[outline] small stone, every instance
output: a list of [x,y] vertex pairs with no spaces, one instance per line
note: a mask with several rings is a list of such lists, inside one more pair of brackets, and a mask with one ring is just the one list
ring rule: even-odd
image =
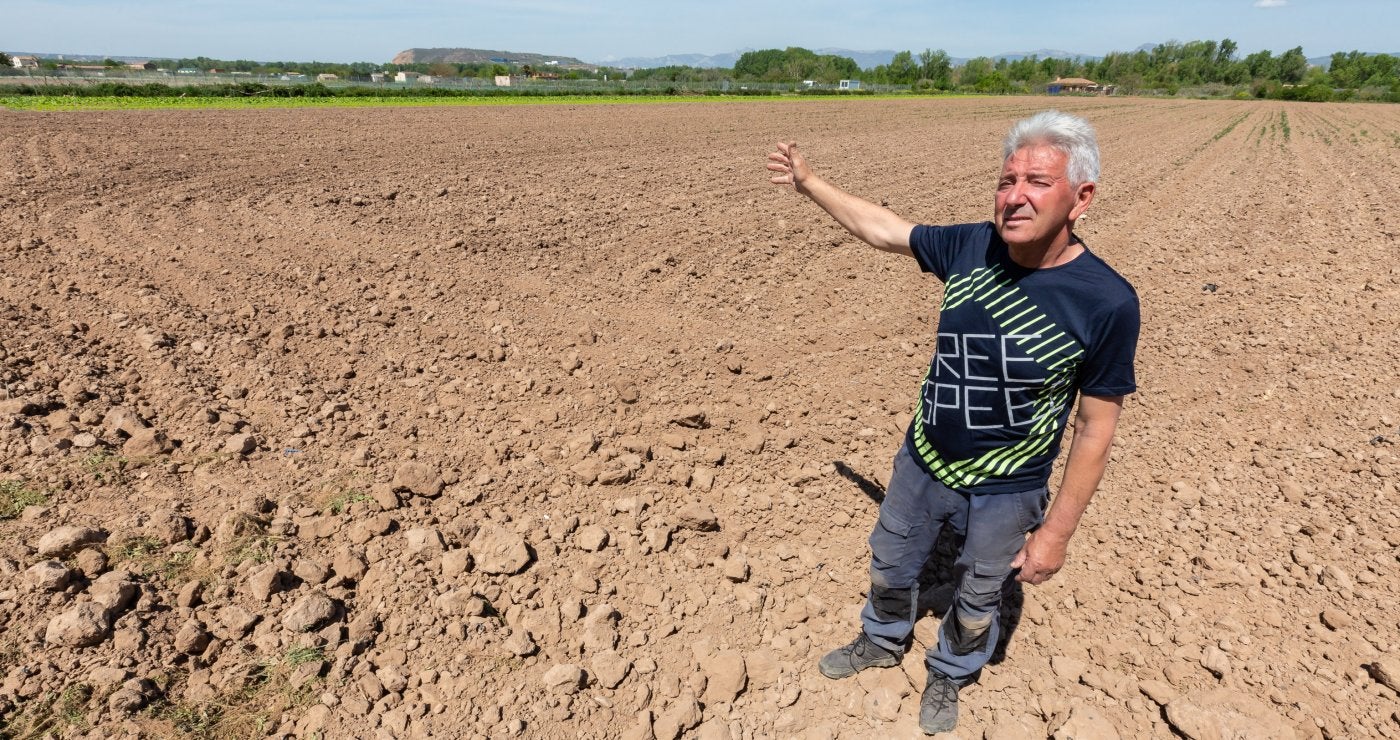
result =
[[411,560],[420,561],[431,559],[444,550],[445,543],[441,534],[438,530],[431,528],[413,528],[404,532],[405,552]]
[[535,653],[538,649],[538,647],[527,630],[521,629],[516,629],[508,639],[504,642],[503,647],[512,654],[518,657],[526,657]]
[[45,642],[52,646],[77,648],[93,646],[103,641],[109,636],[112,624],[112,618],[108,608],[93,602],[82,602],[50,620],[45,633]]
[[882,686],[876,688],[865,695],[862,705],[866,716],[872,719],[883,722],[893,722],[899,719],[901,715],[900,708],[905,695],[889,687]]
[[291,574],[287,571],[284,563],[275,562],[266,564],[254,570],[247,579],[248,591],[256,601],[265,602],[270,600],[271,595],[285,590],[291,582]]
[[1087,705],[1077,705],[1072,708],[1067,719],[1051,736],[1055,740],[1120,740],[1121,736],[1111,720],[1103,715],[1098,709]]
[[145,420],[128,407],[118,406],[110,409],[104,416],[102,423],[102,427],[107,434],[116,436],[129,437],[134,435],[141,430],[149,426]]
[[681,508],[677,513],[678,524],[683,528],[699,531],[711,531],[719,529],[718,519],[710,507],[702,502],[693,502]]
[[703,698],[705,703],[720,702],[732,703],[745,688],[747,684],[747,675],[743,655],[736,651],[723,651],[701,659],[700,666],[707,679]]
[[42,558],[65,558],[90,545],[106,541],[107,533],[98,529],[75,526],[64,526],[55,529],[41,537],[36,546],[37,555]]
[[1373,678],[1379,683],[1400,694],[1400,658],[1392,657],[1383,657],[1371,663],[1368,668]]
[[574,664],[559,664],[548,670],[543,677],[543,682],[547,689],[556,692],[568,694],[573,694],[578,692],[582,686],[585,678],[585,674],[582,668]]
[[651,710],[643,709],[629,728],[620,734],[620,740],[656,740],[656,736],[653,730],[653,720]]
[[1051,657],[1051,667],[1056,676],[1068,682],[1077,683],[1085,670],[1085,665],[1082,661],[1061,655]]
[[364,576],[369,567],[362,554],[346,546],[338,551],[332,563],[332,569],[338,577],[352,581],[357,581]]
[[124,612],[134,604],[140,592],[140,588],[130,573],[120,570],[106,573],[94,580],[87,590],[93,601],[117,614]]
[[173,449],[173,445],[163,431],[152,428],[147,428],[138,431],[126,440],[122,447],[123,454],[132,457],[148,457],[170,453]]
[[461,575],[471,570],[473,563],[470,551],[464,548],[444,552],[441,558],[441,564],[442,572],[445,577],[451,577]]
[[1350,574],[1341,568],[1330,564],[1323,568],[1321,576],[1321,583],[1325,586],[1332,590],[1353,590],[1355,587],[1355,583]]
[[1151,679],[1138,681],[1138,689],[1152,701],[1160,706],[1165,705],[1178,696],[1176,692],[1170,685],[1163,682]]
[[1321,613],[1320,618],[1324,625],[1333,630],[1341,630],[1351,626],[1352,622],[1352,618],[1344,612],[1333,607],[1327,607]]
[[88,682],[94,689],[104,692],[120,685],[130,678],[130,671],[117,667],[105,666],[94,668],[88,675]]
[[311,593],[298,601],[282,616],[282,625],[287,629],[294,632],[309,632],[319,629],[335,619],[337,610],[335,602],[325,594]]
[[748,580],[750,572],[750,567],[745,557],[739,555],[735,555],[727,559],[724,563],[722,574],[725,578],[736,583],[740,583]]
[[1206,647],[1200,660],[1201,665],[1218,678],[1223,677],[1230,669],[1230,663],[1228,655],[1215,646],[1211,645]]
[[60,562],[56,560],[46,560],[31,566],[25,573],[25,582],[30,588],[41,591],[55,592],[60,591],[67,587],[72,577],[72,572]]
[[125,715],[133,714],[145,706],[146,698],[139,692],[124,687],[114,692],[107,700],[108,709],[115,713]]
[[176,601],[176,606],[183,608],[192,608],[202,603],[203,583],[198,580],[191,580],[184,585],[177,594]]
[[445,484],[437,470],[424,463],[413,461],[403,463],[396,471],[392,485],[393,489],[397,491],[407,491],[414,494],[431,498],[439,496],[443,491]]
[[223,625],[236,637],[242,637],[257,624],[261,617],[240,606],[232,605],[220,609],[218,613],[219,622]]
[[693,405],[688,405],[679,412],[673,415],[671,419],[671,423],[684,427],[693,428],[704,428],[708,426],[707,416],[704,410],[697,406]]
[[211,640],[211,636],[198,621],[192,619],[185,622],[175,636],[174,643],[175,649],[182,653],[190,655],[197,655],[203,652]]
[[1203,694],[1182,696],[1170,701],[1165,708],[1165,715],[1172,728],[1185,737],[1194,740],[1215,740],[1221,738],[1254,738],[1276,740],[1292,740],[1298,737],[1294,727],[1265,704],[1236,689],[1222,687]]
[[106,555],[99,549],[95,547],[89,547],[79,551],[73,558],[74,563],[81,572],[89,579],[95,578],[104,572],[108,566],[109,561]]
[[246,455],[251,453],[256,450],[257,444],[256,438],[252,434],[244,433],[231,435],[226,441],[223,447],[223,452],[231,454],[242,455]]
[[469,546],[472,555],[478,569],[486,573],[512,575],[521,571],[530,563],[532,557],[528,546],[523,537],[513,533],[495,524],[487,523],[480,528]]
[[590,552],[595,552],[604,548],[609,540],[609,535],[606,529],[597,525],[587,525],[578,529],[573,538],[574,544],[581,549]]
[[703,716],[699,703],[693,694],[686,692],[674,701],[656,720],[653,727],[657,740],[675,740],[683,733],[699,725]]
[[592,674],[600,685],[608,689],[614,689],[622,683],[632,666],[632,662],[615,651],[611,650],[605,650],[593,655],[590,664]]

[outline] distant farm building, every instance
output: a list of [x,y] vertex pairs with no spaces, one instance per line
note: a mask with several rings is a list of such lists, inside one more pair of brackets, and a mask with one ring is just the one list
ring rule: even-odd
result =
[[156,65],[150,61],[145,61],[143,62],[133,62],[126,65],[127,69],[138,71],[152,71],[156,70]]
[[422,76],[420,73],[412,71],[400,71],[395,76],[394,80],[398,83],[407,83],[416,81]]
[[39,62],[37,58],[33,56],[17,56],[11,57],[11,63],[13,67],[22,69],[35,68],[39,68]]
[[381,72],[371,72],[370,75],[370,81],[373,83],[383,83],[386,77],[385,73]]
[[338,75],[331,73],[321,73],[316,76],[317,82],[329,82],[336,81],[339,79]]
[[1057,78],[1056,80],[1048,84],[1046,90],[1048,94],[1055,95],[1063,93],[1096,94],[1111,95],[1117,87],[1113,85],[1101,85],[1085,78]]
[[857,90],[861,89],[861,80],[840,80],[837,87],[842,90]]
[[494,85],[500,87],[507,87],[511,86],[511,77],[508,75],[494,75]]

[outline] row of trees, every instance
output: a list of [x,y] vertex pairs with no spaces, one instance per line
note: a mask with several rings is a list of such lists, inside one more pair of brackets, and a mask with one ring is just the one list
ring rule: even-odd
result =
[[[1217,93],[1235,92],[1254,96],[1299,99],[1343,99],[1360,93],[1365,97],[1400,101],[1400,58],[1384,54],[1372,55],[1356,51],[1332,54],[1329,69],[1310,66],[1301,46],[1276,55],[1268,49],[1240,57],[1237,43],[1228,38],[1218,41],[1169,42],[1133,52],[1112,52],[1100,59],[1022,58],[1018,59],[978,57],[955,66],[945,50],[900,51],[887,63],[862,72],[851,58],[816,54],[803,48],[774,49],[744,53],[731,72],[736,80],[796,82],[803,79],[822,82],[858,78],[875,84],[906,85],[919,89],[998,93],[1031,92],[1058,78],[1080,77],[1115,86],[1125,93],[1152,92],[1178,93],[1183,88],[1204,88]],[[679,81],[694,81],[715,76],[718,71],[668,67],[667,78]]]
[[848,57],[826,54],[817,54],[805,48],[790,47],[784,50],[774,49],[746,52],[739,57],[733,69],[733,76],[738,80],[773,82],[788,82],[808,80],[825,83],[833,83],[843,79],[860,78],[861,69],[854,60]]
[[[957,66],[944,50],[900,51],[888,63],[864,70],[851,58],[794,47],[745,52],[731,69],[676,66],[651,69],[548,69],[549,73],[568,79],[605,79],[712,85],[726,81],[792,83],[808,80],[826,84],[853,78],[876,84],[909,86],[914,89],[1001,93],[1034,92],[1059,77],[1082,77],[1117,86],[1124,93],[1157,92],[1176,94],[1184,88],[1212,93],[1313,100],[1359,97],[1400,101],[1400,57],[1352,52],[1333,53],[1328,69],[1310,66],[1300,46],[1275,55],[1268,49],[1240,57],[1237,43],[1228,38],[1218,41],[1169,42],[1133,52],[1112,52],[1100,59],[1021,58],[1017,59],[977,57]],[[268,75],[333,73],[344,79],[363,79],[374,71],[413,71],[443,78],[491,78],[497,75],[533,72],[528,67],[495,63],[419,63],[402,65],[369,63],[265,62],[195,58],[152,60],[165,69],[215,69]],[[58,60],[41,60],[45,67],[57,66]]]

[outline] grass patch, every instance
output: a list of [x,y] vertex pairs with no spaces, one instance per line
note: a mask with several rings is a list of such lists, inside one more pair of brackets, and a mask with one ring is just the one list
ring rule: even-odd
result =
[[66,686],[60,694],[48,693],[42,700],[26,703],[20,710],[0,720],[0,738],[7,740],[26,740],[66,736],[89,729],[86,717],[87,706],[93,694],[92,687],[82,682]]
[[261,534],[253,534],[244,536],[232,541],[225,550],[224,557],[226,564],[235,567],[246,561],[251,561],[256,564],[263,564],[271,561],[276,551],[276,545],[280,538],[271,535]]
[[150,715],[182,736],[202,740],[265,737],[272,728],[273,717],[308,706],[313,703],[322,689],[323,680],[318,678],[297,686],[291,683],[292,674],[298,666],[326,659],[322,648],[299,646],[288,651],[282,658],[262,661],[248,667],[242,687],[207,703],[197,705],[180,702],[160,702],[151,708]]
[[125,485],[129,482],[128,468],[130,467],[130,461],[124,457],[117,455],[105,450],[98,450],[82,458],[81,463],[84,470],[100,483],[120,486]]
[[351,504],[372,501],[373,497],[366,493],[357,489],[347,488],[336,492],[326,499],[322,507],[323,511],[333,515],[338,515],[344,512]]
[[24,481],[0,481],[0,520],[13,519],[19,517],[25,508],[46,503],[48,499],[44,493],[28,487]]
[[158,575],[168,584],[174,584],[189,578],[197,553],[194,549],[169,549],[163,541],[150,537],[133,537],[121,541],[112,551],[115,560],[121,563],[137,574],[147,577]]
[[1291,130],[1287,113],[1286,111],[1281,111],[1281,129],[1283,134],[1283,138],[1285,142],[1289,141],[1291,134]]
[[284,658],[284,662],[290,667],[294,668],[304,664],[325,660],[326,654],[322,648],[305,646],[297,646],[288,651]]

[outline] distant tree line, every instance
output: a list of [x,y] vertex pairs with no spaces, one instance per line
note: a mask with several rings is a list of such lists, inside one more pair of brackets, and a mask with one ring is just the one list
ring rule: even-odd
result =
[[1240,58],[1237,43],[1227,38],[1221,41],[1166,42],[1144,51],[1112,52],[1098,60],[1026,57],[1019,59],[977,57],[955,67],[945,50],[900,51],[886,64],[862,71],[851,58],[820,54],[798,47],[745,52],[731,70],[668,66],[664,71],[636,70],[632,76],[657,74],[675,82],[696,82],[718,79],[795,83],[805,80],[828,83],[843,79],[859,79],[873,84],[909,86],[916,91],[944,91],[1011,94],[1036,92],[1057,79],[1078,77],[1116,86],[1121,92],[1177,95],[1184,89],[1196,89],[1202,94],[1233,94],[1246,97],[1309,100],[1343,100],[1355,97],[1400,102],[1400,58],[1384,54],[1369,55],[1356,51],[1332,54],[1329,70],[1310,66],[1301,46],[1276,55],[1266,49]]
[[[887,63],[863,71],[851,57],[818,53],[799,47],[744,52],[732,68],[666,67],[636,70],[543,68],[503,63],[419,63],[407,64],[295,62],[262,62],[202,57],[152,60],[159,68],[212,70],[273,76],[294,73],[311,76],[330,72],[346,80],[365,80],[373,72],[411,71],[447,79],[490,79],[497,75],[542,73],[568,80],[601,79],[664,83],[679,90],[694,84],[704,89],[726,81],[800,85],[804,80],[829,85],[849,78],[879,85],[906,86],[916,92],[1034,93],[1059,78],[1083,77],[1130,94],[1206,95],[1325,101],[1352,99],[1400,101],[1400,57],[1351,51],[1332,54],[1329,69],[1310,66],[1300,46],[1276,55],[1266,50],[1240,57],[1237,42],[1227,39],[1165,43],[1134,52],[1112,52],[1100,59],[1023,58],[1017,59],[978,57],[955,66],[945,50],[900,51]],[[40,66],[55,68],[64,60],[43,59]],[[123,65],[110,59],[103,63],[111,68]]]

